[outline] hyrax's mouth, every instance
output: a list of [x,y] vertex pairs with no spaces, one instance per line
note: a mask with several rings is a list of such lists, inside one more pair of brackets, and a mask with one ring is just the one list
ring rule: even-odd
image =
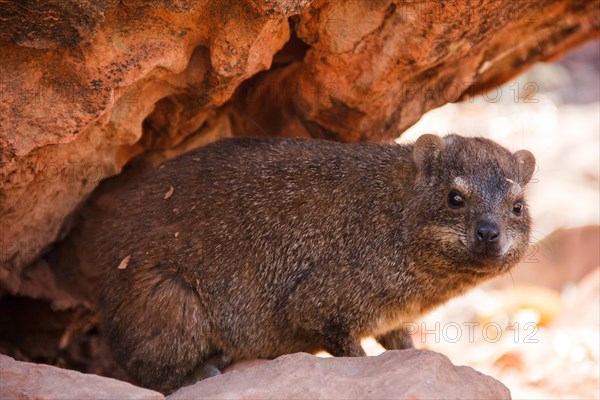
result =
[[504,271],[510,264],[512,240],[510,237],[504,237],[499,243],[490,245],[491,244],[485,244],[474,242],[471,243],[467,246],[471,254],[472,263],[481,267],[492,268],[497,271]]
[[479,246],[475,245],[470,247],[471,252],[477,257],[482,259],[495,260],[501,259],[506,253],[498,246]]

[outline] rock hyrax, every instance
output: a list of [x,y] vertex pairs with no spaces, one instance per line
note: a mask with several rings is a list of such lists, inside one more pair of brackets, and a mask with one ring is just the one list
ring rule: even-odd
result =
[[413,346],[402,325],[483,281],[508,271],[524,255],[529,243],[530,218],[523,192],[534,171],[534,156],[524,149],[513,153],[485,138],[466,138],[453,134],[443,138],[424,134],[413,144],[343,144],[317,140],[267,138],[239,138],[220,141],[166,162],[162,167],[145,172],[136,182],[120,190],[111,214],[93,234],[104,270],[101,304],[105,328],[116,359],[140,385],[166,392],[215,374],[232,361],[251,358],[273,358],[287,353],[325,350],[335,356],[364,356],[359,339],[372,335],[390,350]]

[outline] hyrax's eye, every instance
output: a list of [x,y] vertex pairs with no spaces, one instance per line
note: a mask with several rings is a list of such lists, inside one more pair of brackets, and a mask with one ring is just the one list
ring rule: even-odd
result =
[[463,196],[457,191],[453,190],[449,192],[448,197],[448,205],[452,208],[460,208],[464,207],[465,203]]
[[519,215],[522,213],[523,205],[522,201],[520,199],[513,204],[513,210],[512,210],[515,215]]

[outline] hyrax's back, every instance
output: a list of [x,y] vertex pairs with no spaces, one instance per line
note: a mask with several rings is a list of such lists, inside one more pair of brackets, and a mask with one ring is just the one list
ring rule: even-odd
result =
[[491,141],[450,135],[443,140],[426,134],[413,145],[339,144],[324,141],[292,139],[230,139],[193,151],[139,177],[137,182],[123,189],[114,199],[115,208],[91,237],[97,243],[104,272],[101,306],[107,333],[116,358],[139,384],[164,391],[213,375],[233,360],[248,358],[270,358],[286,353],[324,349],[336,356],[364,356],[359,339],[372,334],[387,348],[404,348],[412,344],[400,325],[480,282],[507,270],[517,262],[526,249],[529,237],[529,219],[521,190],[531,176],[533,156],[524,150],[513,154]]

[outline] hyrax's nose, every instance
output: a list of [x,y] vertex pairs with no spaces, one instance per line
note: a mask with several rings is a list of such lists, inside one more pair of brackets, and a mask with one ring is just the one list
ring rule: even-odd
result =
[[492,243],[497,241],[499,237],[499,228],[497,224],[492,222],[482,222],[477,225],[476,231],[476,236],[478,241]]

